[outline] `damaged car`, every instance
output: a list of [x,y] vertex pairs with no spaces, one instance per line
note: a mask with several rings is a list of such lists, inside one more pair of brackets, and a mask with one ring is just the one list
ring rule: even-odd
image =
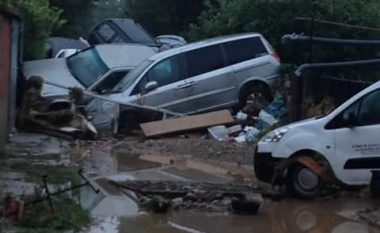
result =
[[[271,100],[271,87],[279,78],[280,61],[276,52],[262,35],[257,33],[247,33],[247,34],[224,36],[190,44],[159,53],[146,60],[139,66],[123,78],[110,92],[107,96],[108,99],[147,106],[151,106],[185,114],[193,114],[245,105],[252,94],[260,95]],[[94,117],[93,122],[96,126],[105,125],[120,129],[136,126],[135,122],[144,121],[147,116],[151,118],[150,114],[102,100],[96,99],[87,106],[87,111]]]
[[354,96],[328,114],[286,125],[270,132],[258,143],[254,160],[255,173],[257,178],[262,181],[275,183],[279,182],[285,183],[288,189],[293,195],[304,198],[317,196],[326,183],[332,182],[352,186],[360,186],[369,185],[372,177],[371,172],[380,169],[380,145],[379,141],[380,135],[380,82],[377,82]]
[[[127,74],[147,58],[155,54],[155,50],[148,46],[133,44],[108,44],[104,45],[99,45],[82,50],[66,58],[50,59],[28,61],[24,63],[23,70],[25,78],[28,79],[33,76],[40,76],[46,81],[52,82],[67,87],[78,87],[89,91],[93,91],[102,94],[110,90]],[[55,100],[50,103],[52,108],[57,108],[52,105],[61,105],[68,102],[67,99],[68,94],[67,90],[49,84],[45,84],[42,89],[41,96],[50,99]],[[100,81],[107,77],[107,81]],[[62,101],[56,100],[62,98]]]

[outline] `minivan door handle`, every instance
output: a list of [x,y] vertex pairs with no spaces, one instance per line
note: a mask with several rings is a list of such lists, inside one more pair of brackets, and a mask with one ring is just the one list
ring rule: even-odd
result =
[[178,86],[177,85],[177,89],[183,89],[188,88],[197,84],[199,83],[196,81],[192,81]]

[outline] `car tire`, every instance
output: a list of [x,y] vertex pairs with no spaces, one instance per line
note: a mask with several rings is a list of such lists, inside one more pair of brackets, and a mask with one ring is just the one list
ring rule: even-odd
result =
[[259,82],[255,82],[247,85],[242,88],[240,92],[239,102],[240,108],[245,107],[251,95],[258,96],[263,96],[268,103],[269,103],[273,100],[269,86],[267,84]]
[[324,182],[321,177],[316,174],[307,167],[303,165],[299,164],[294,164],[288,168],[288,171],[286,181],[286,185],[289,193],[293,196],[300,198],[312,198],[317,196],[320,192],[324,186]]

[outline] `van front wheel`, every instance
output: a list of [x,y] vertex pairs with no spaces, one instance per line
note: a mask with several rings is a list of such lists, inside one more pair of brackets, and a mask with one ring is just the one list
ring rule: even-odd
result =
[[319,194],[323,187],[324,183],[320,176],[319,176],[307,167],[300,164],[294,164],[288,168],[287,181],[287,188],[291,195],[295,196],[299,198],[311,198],[315,197]]

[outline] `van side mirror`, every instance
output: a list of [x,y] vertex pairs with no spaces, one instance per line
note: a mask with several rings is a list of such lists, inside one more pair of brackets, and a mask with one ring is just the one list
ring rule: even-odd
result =
[[144,88],[144,93],[147,93],[157,88],[158,88],[158,83],[155,81],[151,81],[147,83]]

